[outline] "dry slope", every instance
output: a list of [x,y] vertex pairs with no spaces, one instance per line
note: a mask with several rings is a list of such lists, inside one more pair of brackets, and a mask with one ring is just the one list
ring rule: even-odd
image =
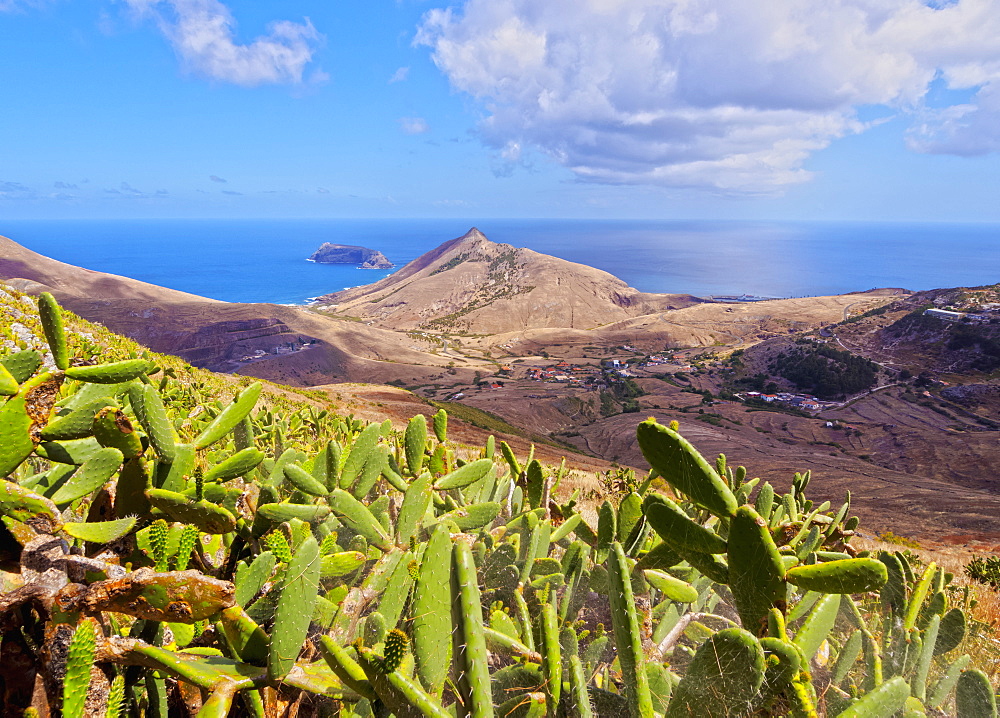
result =
[[218,371],[237,372],[295,385],[323,384],[333,381],[404,381],[416,384],[451,363],[465,365],[464,358],[428,353],[434,346],[403,334],[349,321],[333,319],[297,308],[276,305],[225,303],[123,277],[77,267],[41,255],[0,236],[0,281],[29,294],[51,291],[62,305],[85,319],[99,323],[154,350],[179,356],[196,366]]
[[32,293],[48,290],[58,296],[74,296],[113,299],[125,298],[143,301],[149,304],[164,302],[197,302],[218,305],[217,301],[139,281],[131,278],[88,270],[43,256],[20,245],[6,237],[0,236],[0,279],[20,290]]

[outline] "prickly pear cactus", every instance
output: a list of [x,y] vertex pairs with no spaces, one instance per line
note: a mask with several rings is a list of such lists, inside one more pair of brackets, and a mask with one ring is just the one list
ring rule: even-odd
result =
[[852,544],[858,525],[849,498],[839,508],[805,498],[811,475],[795,474],[785,495],[722,458],[709,462],[678,430],[649,420],[637,425],[638,443],[652,470],[644,479],[623,468],[616,489],[599,508],[559,489],[567,467],[550,467],[491,438],[484,447],[462,447],[449,438],[445,411],[400,425],[362,422],[289,387],[277,393],[244,378],[229,381],[148,352],[65,313],[45,294],[28,324],[38,341],[0,358],[0,568],[9,572],[0,601],[5,653],[39,675],[45,694],[6,687],[4,711],[19,716],[62,707],[64,716],[84,715],[88,698],[108,716],[164,716],[183,705],[189,716],[264,715],[394,716],[787,716],[996,715],[989,678],[971,665],[972,640],[988,629],[974,618],[975,597],[941,569],[899,553],[866,554]]

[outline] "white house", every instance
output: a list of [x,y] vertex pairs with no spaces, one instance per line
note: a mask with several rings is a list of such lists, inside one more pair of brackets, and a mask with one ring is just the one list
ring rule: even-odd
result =
[[943,320],[956,322],[962,320],[966,315],[965,313],[933,308],[925,309],[924,315],[936,317]]

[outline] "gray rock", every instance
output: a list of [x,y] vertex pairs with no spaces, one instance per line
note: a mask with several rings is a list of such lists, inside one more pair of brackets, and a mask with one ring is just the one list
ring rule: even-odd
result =
[[371,269],[389,269],[395,266],[379,251],[360,246],[325,243],[308,259],[318,263],[357,264],[360,268]]

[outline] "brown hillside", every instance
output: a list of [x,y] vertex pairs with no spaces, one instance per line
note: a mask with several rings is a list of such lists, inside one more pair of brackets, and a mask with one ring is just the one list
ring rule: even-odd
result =
[[126,277],[89,270],[55,260],[32,251],[5,237],[0,236],[0,279],[20,290],[35,293],[48,290],[57,296],[68,295],[109,299],[129,298],[153,304],[163,302],[192,302],[220,304],[214,300],[150,284]]
[[29,294],[51,291],[62,305],[87,320],[97,322],[154,350],[180,356],[193,365],[214,370],[246,374],[294,385],[320,384],[335,381],[403,381],[416,384],[451,363],[461,366],[468,363],[463,357],[428,353],[435,346],[398,333],[355,322],[329,318],[298,308],[268,304],[239,304],[222,302],[60,262],[27,249],[4,237],[0,237],[0,281]]
[[903,388],[894,387],[877,392],[848,405],[811,416],[758,410],[728,400],[703,404],[702,397],[661,379],[637,378],[645,394],[639,397],[639,412],[601,416],[601,390],[509,379],[503,388],[468,392],[462,403],[496,414],[511,423],[562,440],[603,459],[641,468],[647,467],[636,441],[636,423],[652,414],[663,424],[678,419],[684,436],[709,458],[724,452],[732,463],[745,465],[751,473],[786,491],[795,472],[813,471],[810,495],[819,500],[842,501],[848,489],[854,498],[854,508],[868,531],[890,531],[923,541],[950,541],[969,534],[1000,541],[1000,482],[988,468],[996,464],[996,432],[979,427],[974,417],[935,400],[936,409],[946,405],[951,418],[902,397]]
[[478,334],[487,334],[546,327],[588,329],[649,313],[690,306],[700,301],[688,295],[646,294],[628,286],[625,282],[603,271],[525,249],[491,242],[475,227],[464,236],[449,241],[413,261],[394,274],[374,284],[327,295],[319,301],[338,314],[361,318],[398,330],[421,329]]

